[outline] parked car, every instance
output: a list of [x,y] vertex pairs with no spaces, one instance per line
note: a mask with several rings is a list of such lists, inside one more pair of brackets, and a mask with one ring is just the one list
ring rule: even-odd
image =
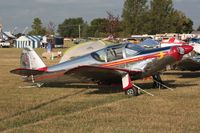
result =
[[6,47],[9,48],[11,46],[10,42],[3,41],[1,42],[0,43],[0,47],[4,47],[2,48]]

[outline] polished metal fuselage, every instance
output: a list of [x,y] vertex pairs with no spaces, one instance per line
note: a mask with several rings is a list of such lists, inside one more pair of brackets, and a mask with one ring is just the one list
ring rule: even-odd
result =
[[[124,51],[125,53],[125,47],[123,47],[123,58],[121,59],[108,62],[101,62],[94,59],[91,54],[84,55],[84,56],[73,59],[69,61],[64,62],[50,67],[48,67],[47,71],[52,73],[62,71],[67,71],[74,68],[81,66],[93,65],[95,66],[106,67],[115,68],[126,69],[130,71],[140,71],[143,73],[140,75],[136,75],[138,76],[132,75],[130,73],[131,78],[134,79],[138,79],[153,75],[165,68],[167,64],[168,65],[175,63],[176,61],[173,56],[172,57],[169,53],[171,49],[170,47],[157,49],[158,50],[145,50],[135,55],[130,57],[126,57]],[[69,74],[69,77],[65,80],[61,82],[78,82],[77,79],[73,79]],[[51,82],[55,79],[45,79],[45,82]]]

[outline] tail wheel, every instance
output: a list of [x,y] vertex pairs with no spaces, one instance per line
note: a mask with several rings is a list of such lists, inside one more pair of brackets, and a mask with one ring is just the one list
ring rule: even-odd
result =
[[125,91],[125,94],[129,96],[138,96],[139,95],[138,90],[139,89],[134,87]]

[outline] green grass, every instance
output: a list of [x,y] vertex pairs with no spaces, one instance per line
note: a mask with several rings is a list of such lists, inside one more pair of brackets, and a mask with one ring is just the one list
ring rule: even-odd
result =
[[[19,67],[19,59],[21,50],[19,49],[9,48],[11,49],[0,49],[0,120],[0,132],[17,132],[21,133],[34,132],[54,133],[61,132],[108,132],[147,133],[145,132],[164,133],[184,133],[193,132],[195,133],[200,131],[199,122],[200,124],[200,93],[199,86],[200,72],[187,72],[175,71],[167,72],[162,75],[163,79],[168,86],[174,88],[174,91],[153,89],[151,87],[151,80],[145,80],[135,81],[139,86],[156,95],[153,97],[143,94],[137,97],[126,97],[123,92],[106,92],[93,88],[75,88],[55,87],[33,88],[21,88],[18,86],[25,86],[30,84],[22,82],[20,77],[9,73],[10,70]],[[46,60],[45,58],[44,62],[49,65],[59,62],[59,59],[51,60]],[[44,50],[42,49],[36,49],[40,56]]]

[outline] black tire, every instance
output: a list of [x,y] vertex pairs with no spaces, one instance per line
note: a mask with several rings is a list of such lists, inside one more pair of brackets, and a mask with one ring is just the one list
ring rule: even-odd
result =
[[138,96],[139,95],[138,88],[132,87],[134,88],[129,89],[125,91],[125,94],[129,96]]

